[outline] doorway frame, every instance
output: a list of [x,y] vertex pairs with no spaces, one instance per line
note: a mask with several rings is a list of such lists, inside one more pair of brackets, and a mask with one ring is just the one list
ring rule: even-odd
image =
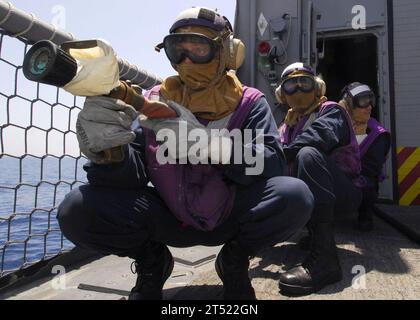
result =
[[[337,37],[333,36],[329,37],[317,38],[317,45],[321,42],[320,40],[332,41],[341,40],[345,41],[354,40],[360,37],[370,36],[370,37],[375,39],[376,45],[371,47],[375,47],[376,51],[375,64],[376,62],[375,68],[376,70],[379,66],[380,62],[379,63],[378,50],[379,46],[378,41],[378,37],[375,35],[371,33],[367,33],[361,34],[360,33],[354,36]],[[377,80],[375,86],[375,91],[377,91],[377,95],[379,98],[379,94],[383,92],[380,89],[380,84],[378,80],[379,78],[379,69],[375,71]],[[317,68],[320,73],[321,71],[319,69],[320,61],[318,57],[317,62]],[[343,82],[343,86],[341,86],[339,90],[340,90],[345,87]],[[382,115],[378,114],[381,119]],[[353,80],[358,81],[360,80],[355,79]]]
[[[351,38],[355,38],[368,35],[376,37],[377,41],[377,54],[378,70],[377,75],[379,92],[377,94],[380,100],[380,109],[378,113],[379,120],[385,127],[390,129],[393,136],[393,141],[395,142],[395,103],[393,109],[391,106],[393,99],[393,61],[390,61],[389,48],[389,40],[385,28],[381,26],[379,27],[372,27],[365,30],[343,30],[317,31],[317,41]],[[398,181],[396,173],[397,168],[395,143],[393,143],[392,150],[392,157],[389,158],[386,164],[386,171],[387,179],[381,185],[379,198],[384,201],[394,203],[398,201]],[[317,66],[319,61],[317,56]]]

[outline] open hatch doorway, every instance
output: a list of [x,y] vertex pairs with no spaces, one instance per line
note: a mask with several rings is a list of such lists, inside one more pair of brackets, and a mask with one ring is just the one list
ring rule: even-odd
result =
[[354,37],[324,38],[319,38],[318,43],[318,48],[323,52],[318,63],[318,72],[327,84],[327,96],[329,100],[335,101],[339,101],[342,89],[348,84],[354,82],[360,82],[369,85],[374,91],[377,97],[378,104],[376,109],[373,112],[373,117],[378,118],[380,107],[380,103],[378,85],[378,42],[376,36],[372,35],[363,35]]

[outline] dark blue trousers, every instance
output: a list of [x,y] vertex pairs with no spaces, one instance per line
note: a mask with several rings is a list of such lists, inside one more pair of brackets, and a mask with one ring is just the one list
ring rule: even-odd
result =
[[58,210],[58,219],[64,235],[76,245],[108,255],[112,254],[135,259],[140,257],[144,246],[151,241],[175,247],[189,247],[198,245],[217,246],[235,240],[255,254],[262,248],[287,240],[307,224],[313,209],[313,197],[311,192],[302,181],[288,177],[277,177],[267,180],[262,180],[247,187],[238,187],[236,199],[232,215],[213,232],[203,232],[184,227],[173,215],[166,206],[155,189],[125,190],[84,185],[68,194]]
[[362,192],[360,188],[356,187],[350,178],[337,166],[333,160],[317,149],[312,147],[304,147],[299,152],[296,159],[296,167],[297,177],[306,183],[313,194],[315,207],[312,217],[313,222],[332,222],[334,218],[334,214],[356,212],[361,204],[362,196]]

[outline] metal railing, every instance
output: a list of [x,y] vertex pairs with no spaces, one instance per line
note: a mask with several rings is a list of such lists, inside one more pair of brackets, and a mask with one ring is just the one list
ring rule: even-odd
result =
[[[22,66],[24,56],[32,44],[40,40],[50,40],[58,44],[75,39],[73,35],[57,29],[53,26],[37,19],[33,15],[17,9],[10,3],[0,2],[0,278],[37,263],[57,256],[72,249],[72,244],[64,238],[60,231],[56,218],[57,208],[68,192],[86,182],[82,166],[87,161],[78,150],[75,128],[75,122],[83,104],[83,98],[73,96],[60,89],[30,82],[23,77]],[[121,80],[130,80],[146,90],[161,82],[160,79],[119,58],[120,74]]]

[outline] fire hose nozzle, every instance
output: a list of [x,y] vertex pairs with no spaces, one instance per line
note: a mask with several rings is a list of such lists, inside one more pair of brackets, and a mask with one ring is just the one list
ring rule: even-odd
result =
[[52,42],[46,40],[37,42],[28,52],[25,56],[23,67],[23,73],[27,79],[36,82],[55,86],[60,88],[71,82],[74,77],[76,76],[78,67],[77,61],[66,52]]
[[[159,101],[150,101],[143,96],[140,87],[133,85],[129,82],[119,81],[119,72],[115,54],[111,46],[105,42],[100,40],[77,41],[64,43],[60,47],[50,41],[45,40],[37,43],[26,53],[23,65],[23,73],[28,80],[61,88],[73,94],[84,96],[104,95],[121,100],[132,106],[139,112],[152,119],[167,118],[174,118],[178,116],[174,110],[164,103]],[[122,148],[116,148],[111,150],[104,150],[103,154],[108,161],[119,162],[124,158]],[[103,72],[109,72],[109,81],[103,86],[97,85],[95,79],[92,79],[90,71],[94,70],[97,74],[98,68]],[[84,61],[83,68],[79,67],[80,56]],[[98,60],[103,63],[95,64]]]

